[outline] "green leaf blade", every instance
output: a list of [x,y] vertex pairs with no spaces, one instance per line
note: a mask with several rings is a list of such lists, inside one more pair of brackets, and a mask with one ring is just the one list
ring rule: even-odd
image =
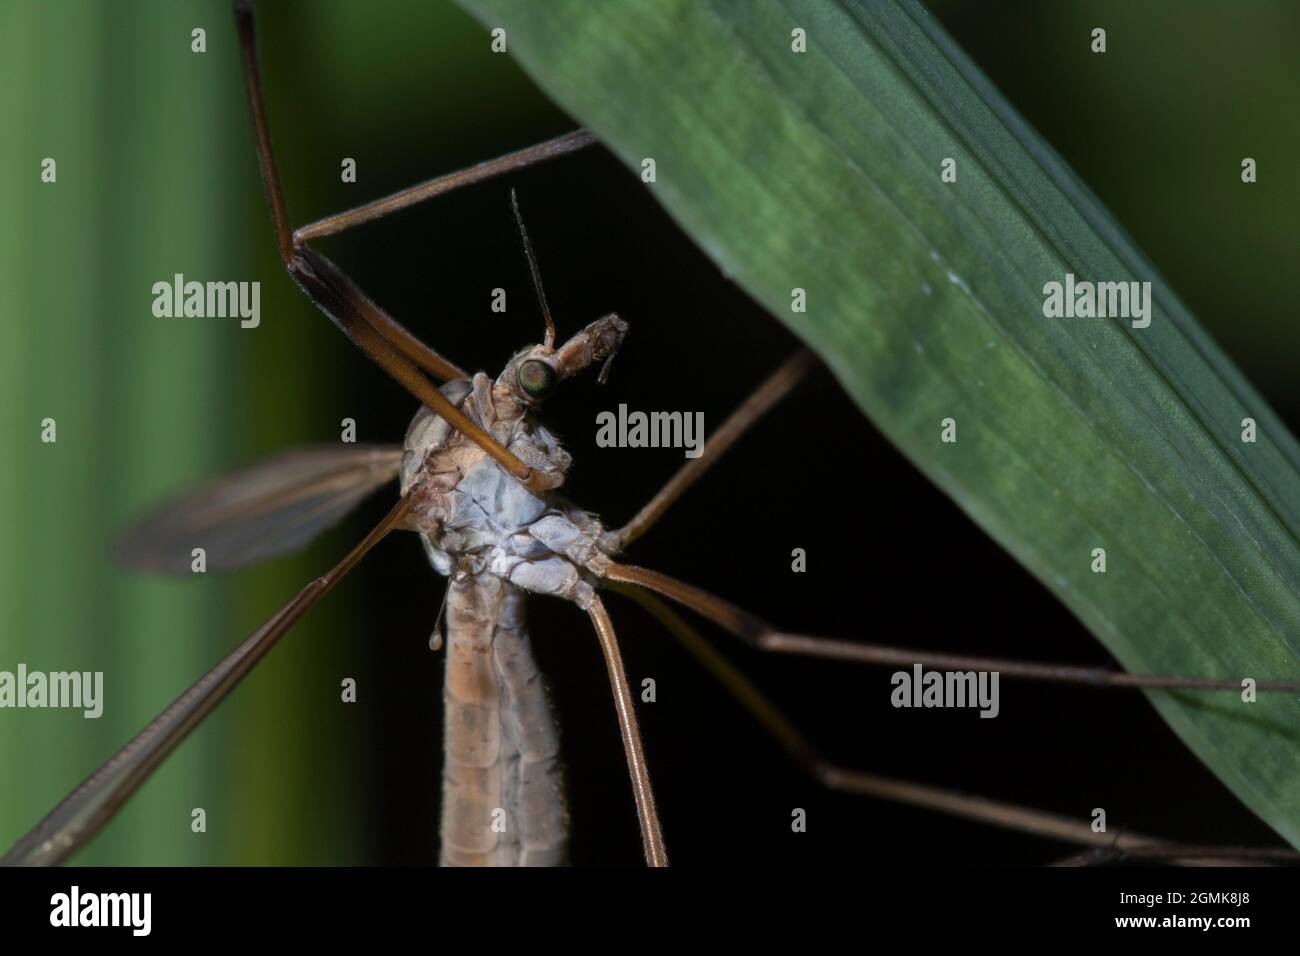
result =
[[[909,458],[1066,604],[1130,671],[1282,680],[1300,675],[1300,446],[1091,193],[999,94],[924,9],[914,3],[633,1],[614,4],[470,0],[465,4],[489,26],[506,26],[512,51],[545,90],[636,170],[645,156],[656,160],[655,196],[722,269],[818,352],[865,413]],[[1279,693],[1246,704],[1235,694],[1152,694],[1161,715],[1234,793],[1294,845],[1300,846],[1300,781],[1294,699]],[[1134,329],[1127,320],[1043,317],[1043,285],[1068,273],[1080,280],[1152,283],[1151,325]],[[790,30],[807,30],[808,53],[790,53]],[[940,420],[958,421],[957,443],[939,442]],[[1094,547],[1107,549],[1107,574],[1089,570]],[[940,161],[957,161],[958,183],[940,182]],[[1258,442],[1240,441],[1243,418],[1257,421]],[[791,291],[806,289],[808,312],[791,312]]]

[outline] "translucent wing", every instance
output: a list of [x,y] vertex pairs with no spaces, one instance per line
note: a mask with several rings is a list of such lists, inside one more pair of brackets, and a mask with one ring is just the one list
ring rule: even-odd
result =
[[297,449],[218,478],[160,507],[126,530],[115,543],[115,556],[118,562],[133,569],[166,573],[190,573],[194,548],[203,548],[208,569],[235,568],[298,550],[341,519],[370,493],[397,477],[403,452],[396,446],[323,446]]
[[109,822],[153,772],[267,654],[283,634],[367,554],[371,548],[402,523],[414,500],[403,497],[377,526],[325,575],[315,578],[255,632],[221,660],[97,770],[90,775],[0,859],[0,867],[55,865],[69,858]]

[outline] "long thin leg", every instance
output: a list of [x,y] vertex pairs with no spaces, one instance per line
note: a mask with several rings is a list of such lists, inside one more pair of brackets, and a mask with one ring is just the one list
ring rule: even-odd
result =
[[[1241,680],[1159,675],[1142,675],[1098,669],[956,655],[786,633],[773,628],[762,619],[714,595],[656,571],[610,561],[605,576],[608,580],[638,585],[672,599],[698,613],[756,649],[861,663],[909,666],[916,663],[944,670],[998,671],[1002,676],[1101,687],[1138,687],[1151,689],[1242,690]],[[1300,681],[1257,681],[1256,690],[1294,692],[1300,689]]]
[[801,349],[789,358],[758,387],[724,422],[707,440],[699,458],[689,460],[625,526],[609,533],[608,540],[615,549],[622,549],[644,533],[754,424],[797,385],[815,365],[817,360],[811,352]]
[[610,679],[637,810],[647,864],[656,867],[668,866],[668,860],[632,698],[613,627],[603,604],[597,596],[588,610],[602,649]]
[[270,206],[278,247],[286,269],[308,297],[364,352],[424,405],[430,407],[497,461],[503,468],[534,491],[542,490],[540,478],[531,469],[457,409],[438,391],[419,369],[444,379],[465,377],[463,371],[422,343],[371,301],[332,262],[306,245],[294,241],[280,178],[273,153],[259,71],[251,0],[235,0],[236,23],[240,41],[245,83],[255,130],[259,163]]
[[393,344],[366,321],[364,307],[369,300],[358,299],[356,287],[326,258],[308,247],[301,247],[288,266],[292,276],[318,307],[336,322],[346,335],[394,379],[425,405],[434,410],[460,432],[473,441],[517,479],[534,491],[544,490],[540,484],[541,474],[536,474],[443,396],[441,392],[412,364],[392,348]]
[[81,848],[108,822],[162,762],[195,729],[269,651],[282,635],[342,578],[375,545],[403,521],[413,502],[403,497],[387,516],[329,572],[307,584],[293,599],[210,670],[64,799],[0,860],[0,865],[57,865]]
[[[260,169],[270,208],[279,252],[287,269],[312,300],[378,363],[392,374],[388,364],[358,339],[353,327],[358,321],[370,323],[383,311],[359,293],[351,282],[335,283],[341,287],[336,292],[345,302],[318,302],[314,285],[305,284],[299,272],[302,247],[294,241],[281,180],[272,145],[256,49],[255,23],[251,0],[235,0],[235,11],[247,97],[253,121]],[[413,362],[443,380],[463,377],[465,373],[409,334],[405,336],[397,335],[393,342]],[[341,276],[341,271],[327,261],[319,281],[326,283]],[[398,324],[387,316],[386,330],[392,331]]]
[[566,155],[596,143],[595,137],[586,130],[579,129],[544,142],[533,145],[424,182],[347,211],[329,216],[293,231],[293,240],[300,245],[328,235],[333,235],[458,189]]
[[[1135,687],[1171,689],[1241,690],[1241,681],[1158,675],[1138,675],[1110,670],[957,655],[785,633],[719,597],[655,571],[611,562],[606,576],[609,581],[633,583],[674,599],[714,622],[751,645],[762,650],[866,663],[908,666],[915,664],[946,670],[998,670],[1002,675],[1052,682],[1107,687]],[[606,543],[618,551],[641,535],[762,416],[800,382],[817,360],[803,349],[791,357],[754,391],[709,439],[700,458],[687,462],[625,527],[607,533]],[[1300,681],[1265,681],[1256,683],[1257,690],[1300,691]]]
[[[1095,848],[1087,853],[1104,854],[1104,858],[1086,857],[1088,863],[1112,862],[1127,856],[1142,858],[1300,862],[1300,853],[1288,848],[1221,848],[1186,845],[1130,831],[1109,834],[1094,832],[1088,823],[1067,816],[936,787],[845,768],[829,761],[783,712],[678,614],[654,595],[623,583],[614,588],[643,606],[700,662],[776,741],[799,767],[828,789],[897,802],[985,824]],[[1086,862],[1081,853],[1074,864]]]
[[1125,847],[1095,847],[1074,853],[1048,864],[1054,867],[1074,867],[1116,864],[1131,860],[1142,861],[1165,860],[1193,865],[1221,866],[1226,865],[1241,866],[1279,864],[1294,864],[1300,861],[1300,854],[1288,848],[1272,848],[1152,843]]

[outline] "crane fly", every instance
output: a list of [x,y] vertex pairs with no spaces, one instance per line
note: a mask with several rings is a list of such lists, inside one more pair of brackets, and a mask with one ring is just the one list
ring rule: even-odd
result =
[[[134,568],[166,572],[187,571],[192,547],[202,545],[212,568],[241,567],[302,548],[376,491],[396,481],[399,500],[379,523],[329,571],[312,581],[79,786],[0,860],[6,864],[57,864],[88,843],[158,766],[299,619],[383,539],[396,529],[418,533],[429,562],[448,585],[432,643],[444,645],[446,660],[441,863],[464,865],[548,865],[565,863],[570,831],[559,761],[558,728],[531,649],[525,614],[526,595],[565,599],[587,614],[604,658],[647,864],[666,866],[668,856],[629,684],[602,591],[615,590],[642,604],[741,702],[798,764],[828,789],[882,799],[1093,848],[1071,862],[1106,862],[1123,856],[1158,859],[1295,860],[1292,850],[1185,845],[1142,834],[1094,833],[1086,821],[838,766],[825,759],[792,722],[670,607],[670,600],[759,650],[871,665],[914,665],[1068,684],[1209,692],[1240,690],[1237,680],[1149,675],[949,654],[784,632],[722,598],[659,572],[625,563],[623,555],[743,434],[817,368],[812,354],[800,351],[783,363],[709,436],[701,456],[689,460],[627,524],[614,529],[560,495],[572,459],[540,417],[543,404],[568,379],[591,370],[603,381],[630,328],[621,316],[608,313],[561,341],[545,297],[539,267],[512,189],[511,203],[545,328],[543,341],[516,351],[498,375],[470,374],[420,341],[377,305],[311,242],[459,188],[562,157],[596,142],[582,129],[293,230],[272,148],[257,59],[251,2],[236,0],[235,13],[257,154],[279,252],[288,273],[312,302],[420,405],[401,447],[347,445],[296,450],[215,480],[149,515],[119,540],[119,559]],[[1297,683],[1264,680],[1257,689],[1295,691]]]

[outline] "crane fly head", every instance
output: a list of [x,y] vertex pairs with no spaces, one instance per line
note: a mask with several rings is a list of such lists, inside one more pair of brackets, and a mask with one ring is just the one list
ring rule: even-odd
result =
[[595,363],[603,362],[598,380],[602,383],[606,380],[611,362],[629,329],[628,323],[616,314],[609,314],[591,323],[557,349],[546,343],[526,348],[513,357],[497,381],[498,385],[508,390],[525,406],[537,405],[551,395],[559,383]]
[[628,330],[628,323],[615,314],[607,315],[593,322],[557,349],[555,345],[556,327],[547,304],[538,261],[527,233],[519,207],[516,191],[512,188],[510,194],[511,204],[546,329],[543,343],[523,350],[514,356],[497,381],[498,387],[503,387],[525,407],[536,405],[546,399],[560,382],[596,362],[603,362],[598,379],[603,385],[607,377],[610,365]]

